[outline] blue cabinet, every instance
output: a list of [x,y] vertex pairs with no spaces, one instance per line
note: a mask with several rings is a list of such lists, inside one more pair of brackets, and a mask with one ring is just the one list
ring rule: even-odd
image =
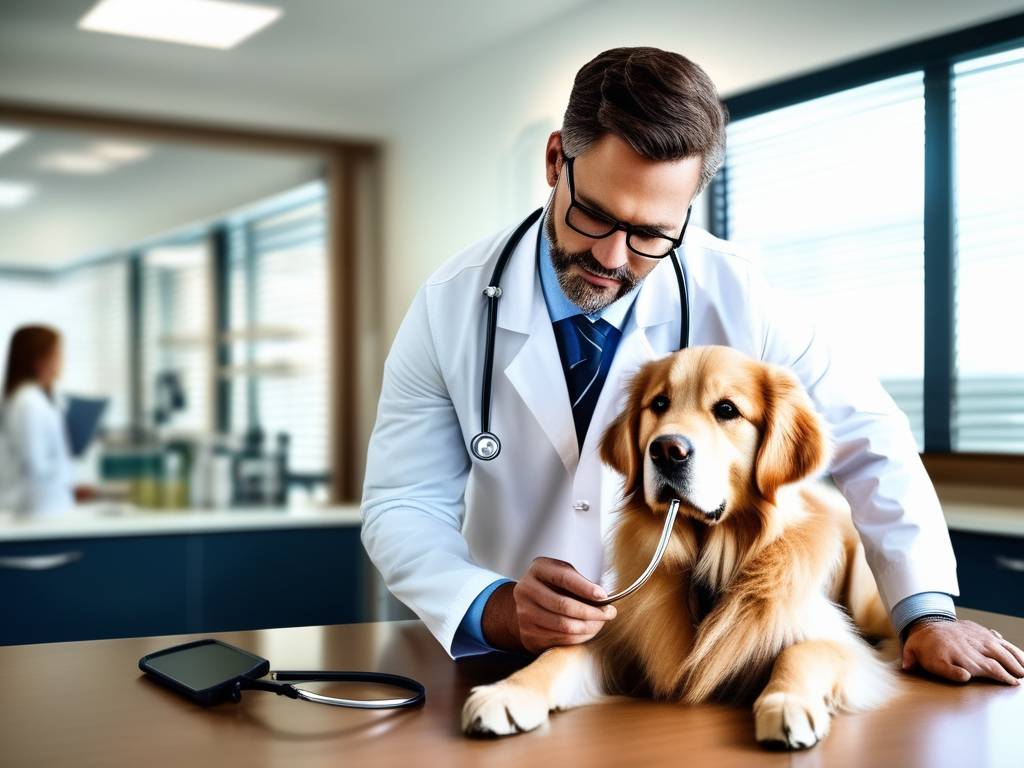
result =
[[15,644],[173,633],[187,626],[187,541],[181,536],[159,536],[26,542],[0,543],[0,644]]
[[359,526],[177,535],[132,536],[0,543],[0,645],[360,622],[369,619],[366,576],[370,567],[359,538]]
[[300,530],[213,534],[197,537],[199,570],[194,576],[201,601],[199,612],[204,632],[295,626],[325,625],[369,621],[365,584],[369,562],[361,543],[359,526],[344,528],[314,528]]
[[1024,538],[1019,537],[951,530],[950,534],[956,558],[960,597],[954,598],[956,605],[1024,617]]

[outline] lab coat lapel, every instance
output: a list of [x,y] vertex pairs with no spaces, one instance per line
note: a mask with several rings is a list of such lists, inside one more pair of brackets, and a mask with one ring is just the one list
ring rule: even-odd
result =
[[635,300],[632,316],[624,326],[624,334],[615,353],[609,372],[596,404],[590,427],[584,441],[582,456],[587,458],[598,449],[604,429],[625,405],[626,389],[629,379],[641,365],[664,354],[654,350],[645,329],[675,320],[678,328],[679,306],[678,290],[671,264],[664,259],[645,279]]
[[600,443],[606,427],[625,405],[627,394],[626,387],[631,376],[645,363],[666,354],[651,340],[665,337],[665,331],[672,332],[673,326],[678,338],[679,303],[672,264],[662,263],[645,278],[623,329],[623,335],[595,407],[594,413],[583,447],[575,480],[576,487],[599,497],[599,523],[578,535],[590,538],[590,545],[581,547],[577,555],[577,568],[589,578],[598,578],[604,567],[603,558],[595,558],[594,553],[602,551],[601,542],[607,541],[621,502],[622,478],[612,469],[602,464],[599,453]]
[[502,334],[526,334],[527,338],[503,371],[554,447],[567,471],[573,474],[579,459],[579,451],[566,381],[551,321],[536,268],[536,246],[541,224],[539,220],[527,231],[511,257],[502,280],[503,291],[498,314],[498,325]]

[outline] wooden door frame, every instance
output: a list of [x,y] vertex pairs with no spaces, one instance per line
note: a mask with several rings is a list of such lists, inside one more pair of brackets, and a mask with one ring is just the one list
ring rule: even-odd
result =
[[355,213],[357,192],[350,169],[354,161],[379,163],[380,146],[373,142],[324,135],[218,125],[159,118],[41,106],[23,102],[0,100],[0,121],[52,129],[123,135],[149,140],[257,150],[302,152],[323,157],[328,189],[327,224],[329,355],[328,365],[330,496],[331,503],[357,503],[361,494],[361,485],[357,418],[360,406],[357,385],[359,370],[358,288],[359,264],[356,254],[358,218]]

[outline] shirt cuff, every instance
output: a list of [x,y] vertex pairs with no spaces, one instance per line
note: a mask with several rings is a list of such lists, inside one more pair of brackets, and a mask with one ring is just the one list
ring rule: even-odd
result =
[[941,592],[922,592],[906,597],[893,607],[891,614],[891,619],[898,637],[902,638],[904,630],[914,621],[925,616],[946,616],[955,619],[956,615],[954,604],[951,595]]
[[482,590],[470,605],[454,635],[451,651],[452,656],[456,658],[493,652],[502,650],[490,646],[484,639],[482,628],[482,619],[484,608],[491,594],[504,583],[512,582],[512,579],[503,578],[494,581]]

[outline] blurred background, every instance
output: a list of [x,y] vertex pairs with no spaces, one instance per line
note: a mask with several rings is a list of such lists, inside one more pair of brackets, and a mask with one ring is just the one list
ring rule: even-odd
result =
[[7,360],[13,332],[30,323],[58,332],[63,357],[52,400],[67,429],[73,502],[60,510],[0,509],[0,644],[411,618],[385,591],[359,544],[358,502],[384,358],[414,293],[430,273],[467,244],[516,222],[548,198],[542,156],[548,134],[558,128],[576,70],[603,49],[647,44],[683,53],[707,70],[731,111],[726,164],[695,206],[691,225],[755,247],[768,280],[794,297],[846,353],[874,372],[907,414],[952,529],[960,570],[961,604],[1024,615],[1024,301],[1024,148],[1024,4],[991,0],[725,2],[522,0],[518,3],[286,0],[255,4],[172,0],[6,0],[0,7],[0,360]]

